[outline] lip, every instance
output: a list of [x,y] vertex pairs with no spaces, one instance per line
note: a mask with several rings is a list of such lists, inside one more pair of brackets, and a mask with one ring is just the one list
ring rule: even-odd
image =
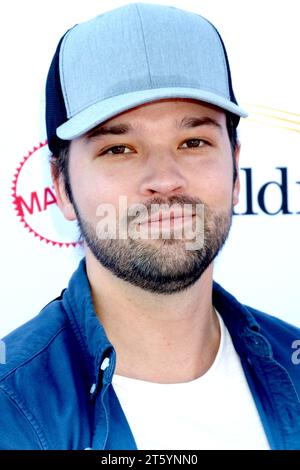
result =
[[182,219],[183,220],[191,218],[195,215],[194,213],[190,214],[186,214],[182,211],[178,212],[173,211],[170,213],[163,213],[155,214],[151,217],[150,218],[146,218],[139,222],[140,225],[152,224],[153,223],[168,220]]

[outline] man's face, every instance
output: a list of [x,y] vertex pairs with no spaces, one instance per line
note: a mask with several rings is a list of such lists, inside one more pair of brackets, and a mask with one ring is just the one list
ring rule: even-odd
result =
[[[238,179],[233,185],[233,166],[232,151],[227,131],[225,113],[213,107],[192,100],[172,99],[152,102],[123,113],[107,121],[84,136],[71,141],[69,157],[69,175],[74,204],[69,203],[63,191],[63,182],[58,183],[60,205],[66,217],[71,220],[77,218],[85,241],[86,248],[104,266],[117,276],[148,291],[167,294],[180,291],[195,283],[214,258],[226,240],[230,228],[233,204],[237,203],[239,184]],[[204,243],[200,249],[186,250],[186,239],[172,237],[172,230],[168,239],[160,237],[151,238],[151,228],[157,230],[158,221],[137,226],[150,231],[148,238],[105,239],[97,236],[97,226],[103,203],[115,207],[117,218],[120,214],[120,196],[126,197],[127,208],[137,204],[145,204],[150,218],[153,203],[172,205],[176,202],[181,208],[186,204],[192,204],[193,212],[198,204],[204,206],[204,218],[200,223],[204,224]],[[189,219],[195,229],[198,214]],[[176,219],[176,223],[183,228],[181,219]],[[174,218],[170,227],[176,227]],[[127,222],[133,219],[126,215]]]

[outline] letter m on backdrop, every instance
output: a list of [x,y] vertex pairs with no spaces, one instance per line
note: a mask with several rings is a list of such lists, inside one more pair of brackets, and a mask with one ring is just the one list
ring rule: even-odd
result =
[[27,204],[23,197],[19,196],[17,198],[17,206],[19,214],[23,217],[24,215],[24,209],[31,215],[34,213],[35,209],[39,212],[41,212],[41,207],[39,199],[36,191],[33,191],[30,195],[30,202],[31,203]]

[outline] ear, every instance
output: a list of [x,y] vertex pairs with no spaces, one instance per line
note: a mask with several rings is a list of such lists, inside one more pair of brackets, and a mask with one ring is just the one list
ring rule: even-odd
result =
[[237,205],[239,201],[240,185],[239,171],[239,167],[240,147],[241,149],[240,143],[238,143],[235,149],[234,154],[234,160],[237,174],[233,189],[233,206]]
[[76,220],[76,216],[73,205],[70,201],[66,193],[65,189],[65,185],[63,176],[61,173],[57,175],[52,166],[51,168],[51,174],[54,187],[56,195],[57,204],[66,219],[70,221]]

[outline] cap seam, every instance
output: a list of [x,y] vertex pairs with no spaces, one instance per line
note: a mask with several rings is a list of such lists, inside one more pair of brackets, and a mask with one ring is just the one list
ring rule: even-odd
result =
[[149,59],[148,54],[148,50],[147,52],[145,37],[144,33],[143,24],[142,20],[141,15],[138,4],[134,4],[135,8],[136,8],[137,12],[140,22],[141,30],[143,41],[145,53],[146,59],[147,64],[148,72],[150,83],[151,89],[153,85],[151,76]]
[[217,35],[217,36],[219,43],[221,47],[222,52],[223,51],[222,55],[222,59],[221,59],[225,70],[227,87],[228,93],[228,98],[231,102],[230,92],[229,83],[229,79],[227,66],[223,49],[223,47],[218,34]]

